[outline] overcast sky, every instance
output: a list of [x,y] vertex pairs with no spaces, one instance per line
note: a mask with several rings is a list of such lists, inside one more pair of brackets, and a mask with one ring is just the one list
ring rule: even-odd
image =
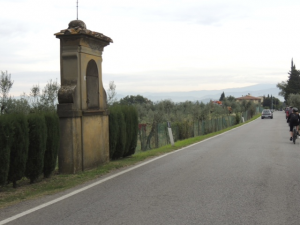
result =
[[[101,33],[113,39],[113,43],[104,48],[102,69],[104,86],[107,90],[109,81],[114,81],[117,87],[117,92],[131,94],[149,92],[211,90],[246,86],[265,83],[277,83],[287,79],[292,57],[297,67],[300,62],[300,0],[294,0],[182,0],[108,0],[79,0],[79,19],[86,23],[87,29]],[[16,96],[23,92],[29,93],[30,88],[36,84],[43,86],[51,79],[60,81],[59,52],[59,41],[53,34],[67,28],[70,21],[76,19],[76,0],[0,0],[1,11],[0,16],[0,71],[9,71],[14,82],[11,94]]]

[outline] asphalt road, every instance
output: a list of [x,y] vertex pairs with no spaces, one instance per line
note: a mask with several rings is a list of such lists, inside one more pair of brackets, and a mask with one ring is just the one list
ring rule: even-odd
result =
[[[121,170],[124,174],[118,175],[119,170],[98,180],[99,184],[70,197],[15,219],[7,224],[53,224],[57,225],[94,224],[126,224],[130,225],[139,224],[147,225],[152,224],[208,224],[227,225],[240,224],[246,225],[263,224],[277,225],[290,224],[300,225],[300,138],[295,145],[289,140],[288,126],[285,121],[285,114],[281,112],[274,112],[274,119],[259,119],[236,129],[171,154],[129,171]],[[5,219],[76,190],[74,189],[69,191],[52,196],[48,196],[34,201],[28,201],[6,209],[2,209],[0,213],[0,225]],[[111,179],[111,175],[117,176]]]

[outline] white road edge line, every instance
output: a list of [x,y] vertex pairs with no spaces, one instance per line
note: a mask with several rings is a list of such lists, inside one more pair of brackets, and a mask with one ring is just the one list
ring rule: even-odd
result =
[[0,221],[0,225],[3,225],[7,223],[12,221],[29,214],[38,210],[46,207],[63,200],[77,194],[109,180],[119,176],[130,171],[138,168],[152,162],[169,155],[186,149],[190,147],[206,141],[232,131],[250,123],[254,122],[256,120],[254,120],[241,126],[237,127],[225,132],[212,137],[206,139],[188,146],[157,157],[137,165],[125,170],[113,175],[96,182],[85,187],[77,190],[65,195],[53,200],[46,203],[40,205],[31,209],[18,214],[14,216],[8,218],[4,220]]

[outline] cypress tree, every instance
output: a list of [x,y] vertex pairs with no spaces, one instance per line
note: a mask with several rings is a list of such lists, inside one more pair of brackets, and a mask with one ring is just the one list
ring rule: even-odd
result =
[[16,188],[16,182],[21,179],[22,179],[25,173],[26,164],[28,155],[28,147],[29,143],[28,130],[28,124],[26,116],[22,114],[15,114],[17,115],[13,115],[12,119],[14,130],[13,140],[11,148],[10,157],[10,165],[9,170],[8,181],[12,182],[13,183],[13,187]]
[[58,152],[59,146],[59,139],[60,135],[59,124],[59,119],[56,113],[46,113],[45,115],[45,119],[47,130],[47,136],[45,153],[44,158],[44,166],[43,171],[45,179],[46,178],[50,177],[51,174],[54,170],[56,166]]
[[127,155],[127,156],[132,155],[135,153],[136,145],[137,147],[138,131],[138,113],[135,107],[130,107],[130,111],[131,121],[131,135],[129,147],[129,151]]
[[44,157],[46,146],[47,134],[47,130],[44,116],[35,113],[31,113],[33,114],[28,115],[29,138],[29,143],[28,158],[26,166],[25,175],[29,180],[30,178],[30,183],[32,183],[42,174],[44,165]]
[[116,149],[112,157],[112,159],[117,159],[123,157],[125,151],[126,143],[126,125],[124,117],[124,115],[122,112],[122,107],[120,106],[116,106],[116,118],[118,125],[118,129],[119,127],[117,139]]
[[286,88],[285,89],[285,97],[284,95],[285,100],[287,100],[289,95],[291,94],[295,94],[300,93],[300,71],[296,69],[296,67],[293,62],[293,60],[292,59],[291,66],[291,71],[287,74],[289,74]]
[[225,93],[223,92],[220,97],[219,101],[223,101],[225,97]]
[[117,120],[117,116],[116,107],[112,107],[110,108],[109,121],[109,145],[110,159],[112,159],[112,157],[114,154],[116,150],[117,143],[117,139],[119,135],[119,126]]
[[126,150],[124,153],[124,157],[132,155],[135,153],[135,149],[137,144],[138,128],[138,117],[137,110],[132,106],[127,106],[122,108],[125,116],[126,128]]
[[6,184],[9,170],[10,156],[10,150],[13,132],[13,128],[11,122],[10,116],[5,115],[1,115],[0,118],[0,185],[2,185]]
[[123,106],[122,108],[122,112],[124,116],[124,120],[126,125],[126,140],[125,149],[123,154],[123,158],[124,157],[128,156],[129,151],[129,147],[131,143],[132,131],[132,124],[130,112],[130,106]]

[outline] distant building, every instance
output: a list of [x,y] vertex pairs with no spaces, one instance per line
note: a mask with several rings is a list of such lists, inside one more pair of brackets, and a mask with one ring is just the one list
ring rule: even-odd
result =
[[265,96],[259,96],[257,97],[261,99],[261,103],[263,103],[264,97]]
[[262,104],[262,98],[258,97],[251,96],[249,93],[248,95],[240,97],[235,99],[237,102],[242,102],[243,100],[250,101],[251,101],[256,104]]
[[222,101],[210,101],[214,104],[223,106],[222,105]]

